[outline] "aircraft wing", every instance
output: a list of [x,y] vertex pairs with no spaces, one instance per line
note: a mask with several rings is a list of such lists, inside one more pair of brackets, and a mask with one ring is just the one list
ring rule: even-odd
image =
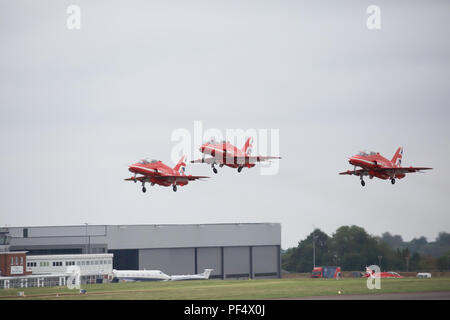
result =
[[155,177],[156,179],[165,180],[175,180],[179,182],[184,182],[198,180],[198,179],[211,178],[207,176],[201,176],[183,175],[163,175],[161,176]]
[[[429,170],[433,168],[421,167],[400,167],[398,168],[381,168],[373,169],[373,171],[378,172],[391,173],[395,174],[396,173],[409,173],[418,172],[422,170]],[[357,170],[348,170],[344,172],[338,173],[341,175],[354,175],[358,176],[363,175],[368,175],[368,170],[363,169],[359,169]]]
[[233,164],[235,163],[240,164],[252,164],[258,162],[266,161],[276,159],[281,159],[281,157],[267,156],[242,156],[238,157],[228,156],[229,157],[225,157],[225,159],[221,158],[213,158],[215,157],[196,159],[198,160],[192,160],[191,163],[196,163],[219,164],[228,164],[226,163]]
[[341,175],[353,175],[360,176],[361,174],[365,175],[367,171],[362,169],[357,169],[359,170],[348,170],[344,172],[338,173]]
[[221,160],[219,159],[214,158],[210,157],[211,158],[203,158],[195,160],[189,161],[192,163],[205,163],[209,164],[216,163],[221,163]]
[[266,161],[276,159],[281,159],[281,157],[269,156],[248,156],[244,157],[237,157],[238,163],[247,163],[253,163]]
[[421,167],[399,167],[397,168],[379,168],[375,170],[379,172],[399,173],[411,173],[418,172],[422,170],[429,170],[433,168]]
[[126,181],[136,181],[134,180],[138,181],[143,182],[141,181],[146,181],[147,178],[144,176],[136,176],[136,178],[134,177],[132,177],[124,179]]

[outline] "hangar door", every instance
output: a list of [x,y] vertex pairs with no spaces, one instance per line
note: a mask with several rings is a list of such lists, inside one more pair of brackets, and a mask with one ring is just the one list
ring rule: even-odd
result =
[[250,247],[246,246],[241,247],[224,247],[224,272],[226,278],[250,278],[250,265],[251,261],[250,256]]
[[279,276],[279,246],[253,246],[252,249],[252,261],[253,271],[254,277],[275,277]]
[[213,279],[222,278],[222,255],[221,248],[217,247],[212,247],[210,248],[197,248],[197,273],[202,273],[206,269],[214,269],[211,274],[210,278]]
[[194,248],[165,248],[161,249],[139,249],[139,269],[156,270],[160,270],[169,275],[194,274],[195,270],[195,252]]

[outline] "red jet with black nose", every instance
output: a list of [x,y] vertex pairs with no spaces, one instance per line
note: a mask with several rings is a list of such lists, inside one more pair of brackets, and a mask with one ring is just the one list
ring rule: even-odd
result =
[[[367,176],[371,179],[374,177],[385,180],[390,179],[392,184],[395,184],[396,179],[401,179],[405,177],[406,173],[420,172],[422,170],[429,170],[433,168],[421,167],[401,167],[401,163],[403,152],[403,148],[399,147],[391,160],[386,159],[377,152],[366,151],[362,151],[350,158],[348,162],[354,166],[354,171],[348,170],[349,171],[338,173],[342,175],[355,175],[360,177],[361,185],[365,187],[365,181],[363,180],[363,176]],[[356,167],[360,167],[363,169],[356,169]]]
[[159,160],[150,160],[152,161],[142,160],[129,166],[129,171],[134,173],[134,176],[123,180],[128,181],[141,182],[142,186],[142,192],[146,192],[145,182],[149,182],[152,186],[156,184],[163,186],[172,186],[174,192],[177,192],[177,186],[182,186],[187,185],[189,181],[205,178],[210,178],[206,176],[199,176],[185,175],[185,170],[184,155],[173,169]]

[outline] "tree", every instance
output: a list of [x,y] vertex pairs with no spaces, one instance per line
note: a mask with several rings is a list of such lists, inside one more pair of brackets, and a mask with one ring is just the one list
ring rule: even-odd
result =
[[388,232],[386,232],[382,234],[381,241],[385,242],[386,243],[393,249],[402,248],[404,247],[404,243],[402,237],[399,235],[392,235]]
[[298,246],[287,250],[282,259],[282,265],[283,269],[293,272],[311,272],[313,268],[313,235],[315,239],[315,248],[316,266],[329,264],[331,255],[329,254],[328,245],[329,238],[327,234],[323,232],[319,229],[315,229],[305,240],[299,242]]
[[337,229],[330,242],[330,251],[335,252],[340,258],[340,265],[343,270],[364,270],[365,267],[374,264],[378,264],[378,256],[383,253],[378,244],[377,240],[373,237],[367,234],[367,233],[362,227],[354,226],[343,226]]

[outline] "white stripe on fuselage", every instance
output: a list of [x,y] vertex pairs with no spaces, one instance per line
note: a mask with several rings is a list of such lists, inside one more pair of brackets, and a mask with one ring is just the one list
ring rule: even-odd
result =
[[131,166],[131,168],[140,169],[142,169],[152,173],[165,173],[165,171],[161,171],[156,169],[154,169],[138,166]]
[[[239,156],[235,153],[234,153],[234,149],[233,151],[229,151],[226,149],[220,149],[216,147],[208,146],[204,148],[206,149],[215,150],[220,152],[229,154],[233,154],[235,155],[233,156],[228,156],[230,157]],[[214,157],[216,157],[215,155]]]
[[351,160],[361,161],[369,164],[373,166],[380,166],[380,168],[387,169],[394,169],[397,167],[390,167],[385,165],[387,164],[383,163],[373,163],[377,160],[372,160],[372,161],[359,158],[354,158]]

